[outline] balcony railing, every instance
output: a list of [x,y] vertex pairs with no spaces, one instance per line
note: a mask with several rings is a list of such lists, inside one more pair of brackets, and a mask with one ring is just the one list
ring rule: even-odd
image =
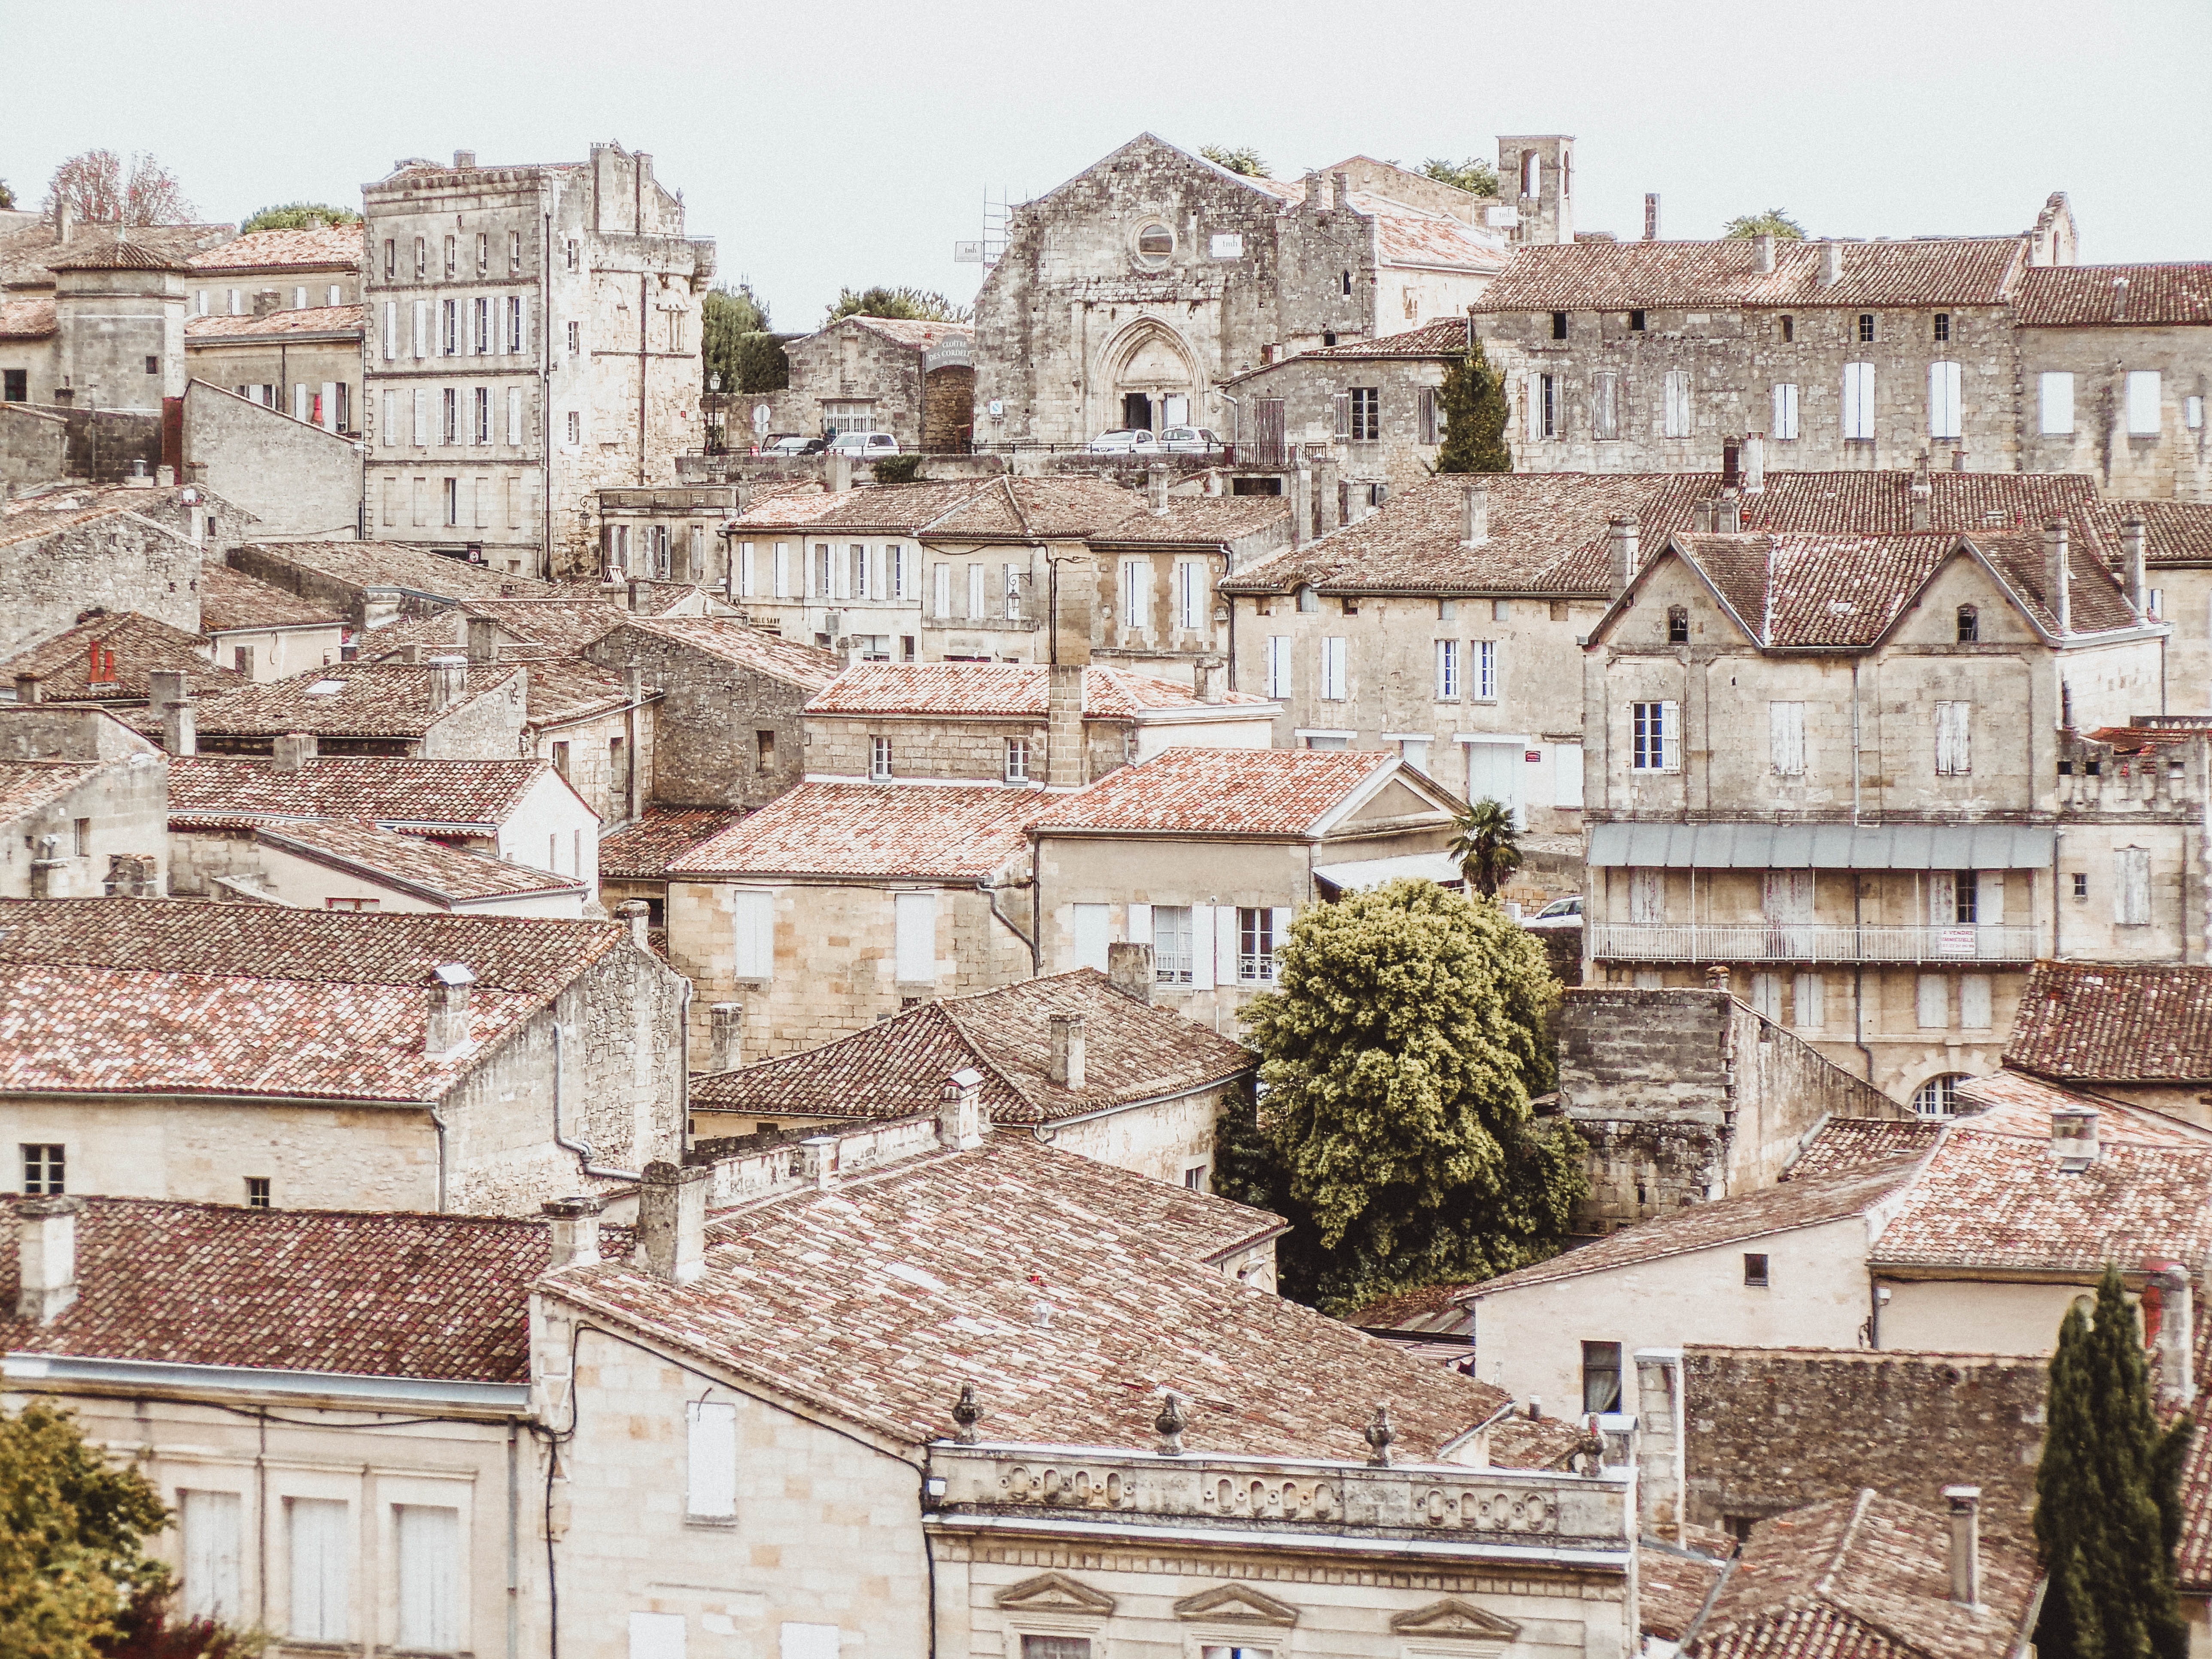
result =
[[2036,955],[2035,929],[2028,926],[1966,924],[1954,927],[1802,925],[1797,924],[1643,924],[1589,923],[1592,957],[1601,960],[1660,962],[1796,962],[1822,963],[2027,963]]

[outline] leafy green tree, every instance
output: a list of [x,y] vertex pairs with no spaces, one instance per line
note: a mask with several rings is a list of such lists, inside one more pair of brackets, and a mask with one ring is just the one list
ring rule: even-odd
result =
[[301,202],[265,207],[255,212],[240,226],[240,235],[259,231],[313,228],[360,224],[362,216],[354,210],[327,204]]
[[1480,342],[1474,341],[1463,358],[1447,370],[1437,392],[1437,405],[1447,421],[1435,471],[1440,473],[1505,473],[1512,471],[1512,459],[1504,435],[1508,410],[1503,380],[1489,363]]
[[944,322],[968,322],[973,314],[969,307],[957,306],[939,292],[903,286],[891,287],[878,285],[858,291],[844,287],[838,300],[829,309],[824,325],[852,314],[888,319]]
[[4,179],[0,179],[0,210],[13,210],[16,205],[16,199],[15,194]]
[[1785,240],[1802,240],[1806,238],[1804,229],[1782,209],[1774,208],[1758,213],[1741,216],[1729,222],[1723,232],[1724,239],[1747,240],[1769,235]]
[[2067,1313],[2051,1364],[2046,1436],[2038,1473],[2034,1530],[2049,1583],[2035,1636],[2036,1651],[2049,1659],[2184,1659],[2190,1639],[2177,1602],[2173,1552],[2181,1528],[2179,1477],[2192,1426],[2185,1415],[2161,1431],[2153,1413],[2147,1367],[2136,1319],[2117,1268],[2108,1266],[2099,1286],[2093,1317],[2075,1307]]
[[907,483],[921,481],[921,470],[927,458],[921,453],[911,452],[902,454],[884,457],[872,463],[872,477],[876,483]]
[[1499,178],[1494,167],[1480,158],[1472,157],[1457,162],[1443,158],[1431,158],[1424,161],[1419,170],[1423,175],[1479,196],[1496,197],[1499,191]]
[[1233,148],[1216,145],[1200,147],[1199,155],[1231,172],[1243,176],[1263,178],[1269,176],[1270,169],[1255,149],[1249,146]]
[[[702,376],[720,375],[720,390],[726,393],[761,393],[781,389],[788,385],[788,364],[781,344],[771,333],[768,307],[742,282],[734,289],[720,284],[702,297]],[[702,388],[711,386],[711,380],[702,380]]]
[[126,1608],[137,1596],[157,1596],[168,1587],[167,1570],[143,1553],[143,1539],[165,1525],[167,1515],[153,1486],[134,1470],[116,1468],[87,1442],[69,1414],[35,1400],[13,1416],[0,1413],[0,1655],[10,1659],[97,1659],[102,1640],[116,1635]]
[[1455,818],[1456,835],[1449,849],[1471,884],[1486,897],[1494,897],[1501,884],[1520,865],[1522,855],[1510,807],[1487,797],[1472,804],[1468,811]]
[[1555,1085],[1549,1022],[1560,990],[1538,945],[1489,901],[1474,901],[1425,881],[1407,879],[1308,910],[1295,924],[1281,957],[1279,989],[1256,997],[1244,1012],[1266,1091],[1264,1107],[1237,1102],[1224,1111],[1218,1130],[1218,1186],[1227,1195],[1278,1210],[1294,1224],[1279,1256],[1285,1293],[1340,1313],[1376,1297],[1427,1285],[1488,1277],[1553,1254],[1562,1243],[1572,1204],[1586,1188],[1581,1141],[1562,1119],[1537,1120],[1530,1100]]

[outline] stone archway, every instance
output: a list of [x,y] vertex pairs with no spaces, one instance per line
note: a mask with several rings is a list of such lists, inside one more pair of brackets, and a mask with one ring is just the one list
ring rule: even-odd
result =
[[1103,372],[1098,385],[1103,404],[1103,420],[1109,427],[1142,427],[1156,431],[1196,420],[1200,413],[1200,390],[1194,353],[1177,331],[1157,318],[1140,316],[1112,338],[1100,355]]

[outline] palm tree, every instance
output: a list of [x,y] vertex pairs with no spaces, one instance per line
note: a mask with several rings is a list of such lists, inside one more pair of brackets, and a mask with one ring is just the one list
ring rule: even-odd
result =
[[1466,879],[1482,895],[1492,897],[1520,863],[1521,856],[1511,808],[1492,798],[1479,800],[1455,819],[1457,833],[1448,851],[1460,864]]

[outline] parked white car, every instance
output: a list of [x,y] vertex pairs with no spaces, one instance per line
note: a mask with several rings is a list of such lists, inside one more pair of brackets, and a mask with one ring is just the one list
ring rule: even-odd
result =
[[1161,440],[1149,429],[1134,428],[1108,431],[1093,439],[1088,446],[1088,453],[1132,453],[1146,454],[1162,453]]
[[1176,453],[1212,454],[1219,453],[1224,448],[1218,439],[1208,429],[1188,426],[1170,427],[1160,435],[1160,446],[1165,452]]
[[895,434],[884,432],[845,432],[838,434],[830,445],[829,453],[868,461],[901,453]]
[[1580,928],[1583,924],[1582,896],[1566,896],[1547,903],[1532,917],[1525,919],[1521,925],[1529,930],[1550,931]]

